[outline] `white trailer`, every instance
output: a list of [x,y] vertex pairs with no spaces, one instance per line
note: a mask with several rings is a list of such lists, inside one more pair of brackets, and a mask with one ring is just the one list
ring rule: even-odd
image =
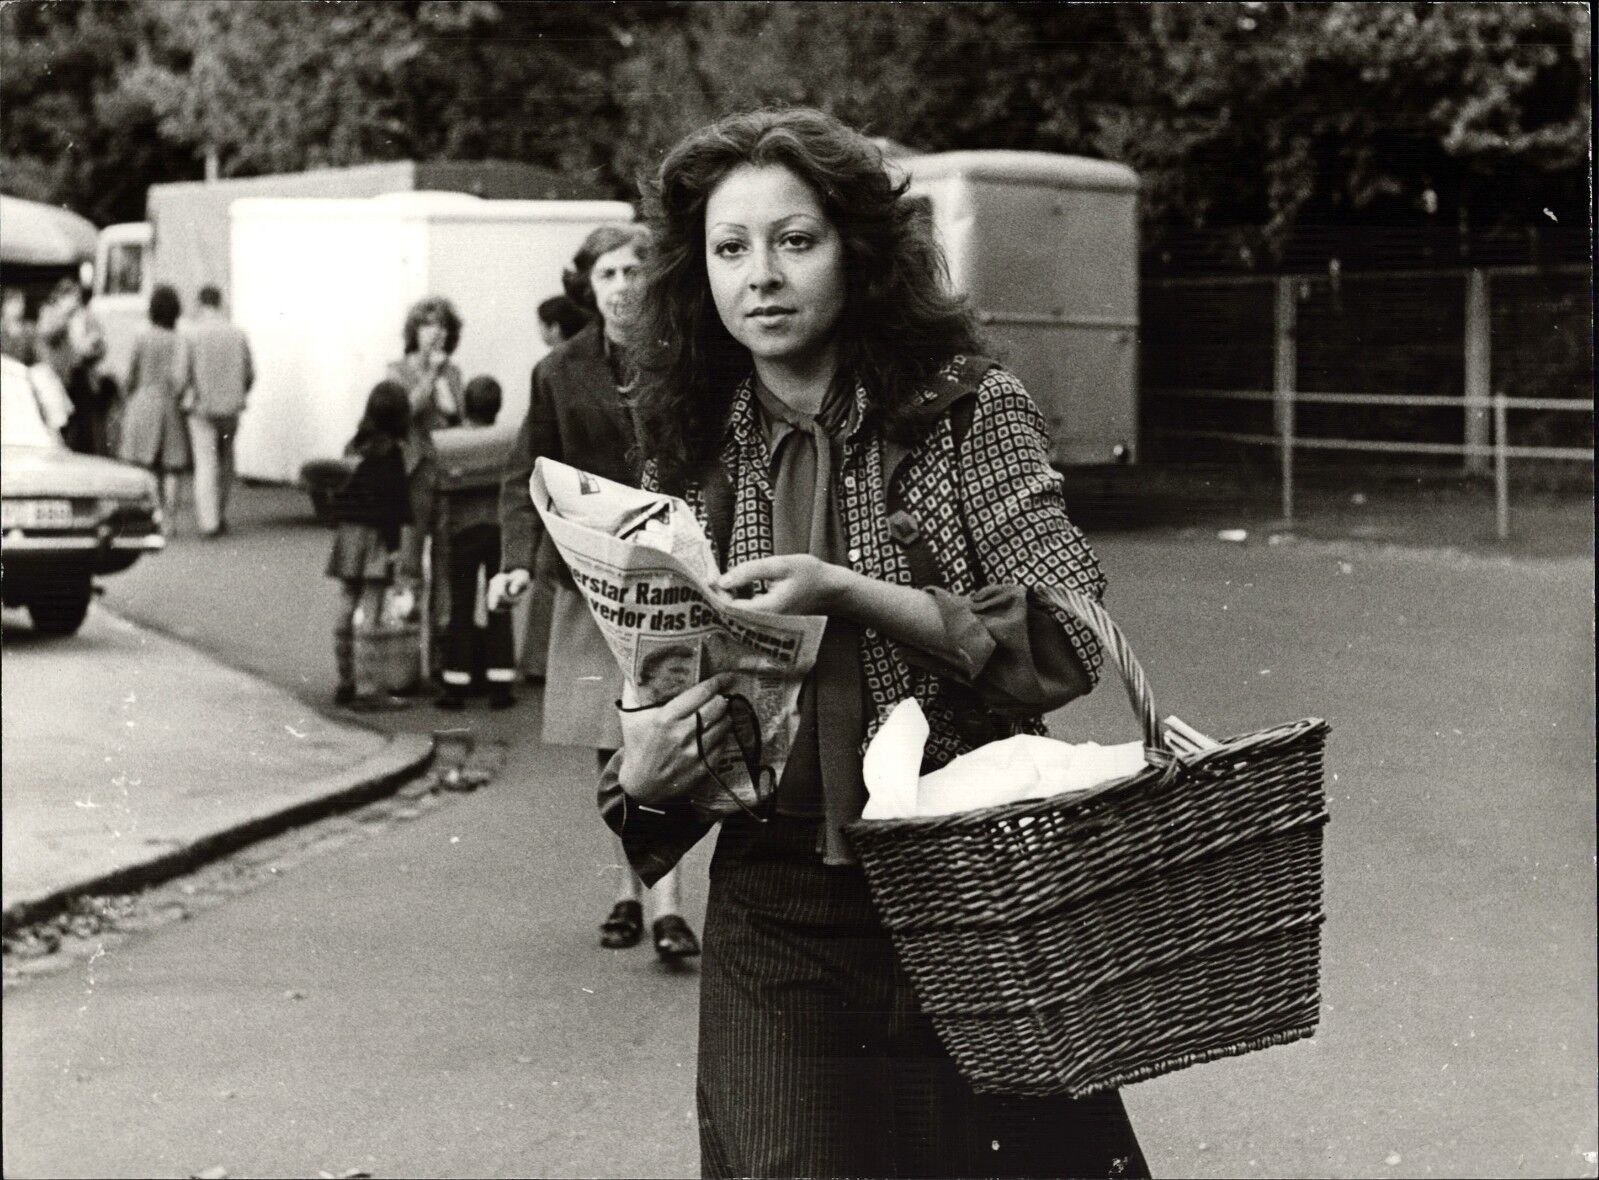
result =
[[489,199],[571,200],[600,196],[592,184],[536,165],[506,161],[423,161],[401,160],[290,173],[152,185],[146,194],[147,221],[106,226],[101,232],[94,281],[94,307],[104,327],[108,348],[103,368],[120,380],[126,373],[134,338],[146,325],[149,299],[156,284],[173,285],[185,308],[191,308],[202,285],[215,285],[226,295],[232,291],[230,206],[245,198],[365,198],[393,192],[467,192]]
[[501,419],[519,423],[526,410],[530,368],[545,352],[534,312],[539,301],[561,291],[561,274],[586,235],[600,225],[630,222],[632,207],[616,201],[487,200],[457,192],[401,192],[360,199],[242,198],[231,204],[231,311],[251,340],[258,377],[236,441],[238,470],[245,478],[294,483],[306,461],[337,456],[353,432],[370,388],[401,353],[405,312],[417,299],[431,295],[447,297],[465,323],[454,359],[466,378],[485,373],[498,379],[506,395]]
[[895,158],[891,164],[909,176],[912,195],[926,198],[949,261],[952,284],[972,301],[1002,360],[1020,377],[1049,421],[1056,467],[1099,466],[1133,462],[1137,443],[1137,344],[1138,322],[1137,175],[1124,165],[1085,158],[1021,151],[965,151]]

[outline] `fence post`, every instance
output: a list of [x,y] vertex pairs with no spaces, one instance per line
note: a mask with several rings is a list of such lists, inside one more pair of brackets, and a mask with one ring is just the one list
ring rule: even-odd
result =
[[1464,393],[1465,409],[1464,440],[1466,447],[1464,469],[1469,476],[1487,474],[1490,457],[1485,448],[1489,442],[1489,421],[1491,390],[1491,310],[1488,272],[1474,267],[1467,276],[1464,328]]
[[1275,328],[1274,379],[1274,422],[1278,436],[1281,468],[1281,515],[1284,522],[1292,522],[1294,514],[1293,489],[1294,395],[1297,372],[1295,279],[1291,276],[1279,276],[1276,281],[1274,324]]
[[1493,395],[1492,399],[1496,504],[1496,534],[1499,540],[1508,539],[1510,532],[1508,473],[1508,454],[1507,407],[1505,395],[1501,392]]

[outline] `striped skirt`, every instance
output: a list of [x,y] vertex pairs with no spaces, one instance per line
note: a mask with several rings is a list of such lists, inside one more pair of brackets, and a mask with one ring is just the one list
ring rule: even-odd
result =
[[817,821],[778,819],[766,825],[725,820],[712,864],[705,928],[697,1092],[704,1177],[983,1176],[1142,1177],[1149,1172],[1118,1093],[1083,1098],[1017,1099],[976,1094],[958,1073],[916,1002],[872,907],[861,870],[824,866],[816,850]]

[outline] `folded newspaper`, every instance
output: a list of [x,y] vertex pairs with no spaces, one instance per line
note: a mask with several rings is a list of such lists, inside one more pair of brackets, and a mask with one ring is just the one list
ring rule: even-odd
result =
[[[804,677],[812,668],[826,623],[825,617],[783,615],[749,609],[708,586],[719,572],[712,547],[689,507],[682,499],[632,488],[545,458],[539,458],[530,480],[531,499],[622,670],[624,707],[657,705],[717,673],[733,673],[736,693],[748,700],[760,722],[761,740],[759,775],[770,784],[780,779],[798,724],[797,698]],[[729,739],[712,757],[712,768],[746,805],[754,807],[759,795],[737,743]],[[709,773],[686,797],[706,812],[725,815],[735,808]]]

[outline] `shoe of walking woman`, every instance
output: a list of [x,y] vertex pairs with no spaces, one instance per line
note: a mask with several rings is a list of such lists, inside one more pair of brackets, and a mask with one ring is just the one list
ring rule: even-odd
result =
[[699,941],[691,928],[683,918],[675,913],[658,917],[652,924],[652,935],[656,953],[664,962],[675,963],[682,959],[699,956],[701,952]]
[[637,900],[619,900],[601,925],[601,946],[610,949],[623,949],[638,945],[643,933],[643,905]]

